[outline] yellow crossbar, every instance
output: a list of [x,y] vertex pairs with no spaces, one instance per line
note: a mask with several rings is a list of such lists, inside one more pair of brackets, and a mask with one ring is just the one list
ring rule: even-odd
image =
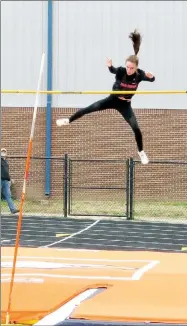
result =
[[[185,90],[163,90],[143,91],[66,91],[54,90],[50,91],[44,90],[39,91],[40,94],[44,94],[65,95],[70,94],[77,95],[81,95],[86,94],[84,95],[97,94],[121,94],[143,94],[141,95],[150,94],[187,94],[187,91]],[[36,94],[36,90],[1,90],[1,93],[4,94]]]

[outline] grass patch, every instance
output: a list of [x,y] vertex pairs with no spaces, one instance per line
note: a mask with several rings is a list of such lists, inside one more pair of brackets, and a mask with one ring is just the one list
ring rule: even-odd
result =
[[[160,219],[164,218],[173,219],[187,219],[187,202],[174,202],[140,201],[135,201],[134,206],[134,219],[149,218]],[[124,201],[110,200],[74,200],[72,204],[71,210],[71,214],[76,215],[76,214],[81,215],[110,215],[118,217],[126,218],[126,205]],[[45,199],[47,200],[25,200],[23,212],[26,213],[45,215],[63,215],[63,200]],[[8,213],[9,211],[6,201],[1,201],[1,213]],[[19,207],[19,202],[15,201],[16,206]]]
[[162,218],[162,217],[166,218],[183,219],[187,219],[187,203],[183,202],[166,202],[140,201],[142,202],[136,201],[134,205],[134,214],[135,218],[145,217],[156,218]]
[[[25,200],[23,208],[23,212],[26,213],[36,213],[45,215],[46,214],[63,214],[63,201],[59,200],[51,200],[45,199],[47,200]],[[4,212],[8,213],[10,211],[9,210],[5,201],[2,201],[1,204],[1,210],[2,214]],[[17,208],[18,207],[19,209],[20,202],[16,200],[14,202]]]

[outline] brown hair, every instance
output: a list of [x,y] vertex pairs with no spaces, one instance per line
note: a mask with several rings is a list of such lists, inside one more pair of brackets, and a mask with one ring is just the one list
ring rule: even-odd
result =
[[137,55],[139,51],[142,39],[142,37],[139,32],[135,29],[134,32],[130,33],[129,37],[132,41],[135,55],[134,53],[134,55],[130,55],[126,60],[127,61],[129,61],[136,64],[138,67],[139,61],[139,60],[137,56]]

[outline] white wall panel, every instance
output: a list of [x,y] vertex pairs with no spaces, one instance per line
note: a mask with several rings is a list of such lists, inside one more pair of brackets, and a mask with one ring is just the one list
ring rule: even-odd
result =
[[[2,1],[1,6],[1,89],[36,89],[38,80],[41,60],[43,51],[48,52],[46,51],[47,37],[47,1]],[[1,106],[34,106],[35,95],[12,95],[8,94],[1,97]],[[42,88],[46,89],[47,56],[45,62],[45,69],[42,81]],[[46,100],[44,94],[39,100],[39,105],[46,105]]]
[[[111,90],[115,75],[110,74],[105,63],[106,56],[112,57],[114,66],[124,65],[126,57],[134,52],[128,34],[137,27],[143,34],[143,40],[139,55],[140,59],[140,68],[154,73],[156,77],[156,83],[142,83],[139,88],[143,90],[186,89],[187,66],[186,62],[187,54],[187,1],[72,1],[53,1],[53,89],[67,90]],[[47,37],[47,1],[3,1],[1,5],[1,89],[36,89],[42,51],[46,51]],[[136,95],[132,102],[133,107],[146,108],[187,108],[187,95]],[[53,95],[53,106],[60,106],[83,107],[105,96],[99,95]],[[2,105],[21,106],[29,106],[34,104],[34,95],[2,95]],[[42,88],[46,89],[47,83],[46,79],[47,63],[46,61]],[[46,105],[46,95],[41,95],[39,105]]]
[[[59,1],[54,3],[54,63],[53,86],[56,89],[69,90],[111,90],[114,79],[114,76],[109,73],[105,64],[105,58],[108,56],[112,57],[114,65],[119,66],[124,64],[124,58],[133,53],[132,45],[127,35],[137,27],[143,34],[143,40],[139,56],[140,58],[140,68],[153,72],[156,76],[156,83],[149,83],[143,82],[138,89],[147,90],[182,89],[187,88],[186,83],[187,67],[186,63],[187,53],[187,1],[80,1]],[[187,95],[137,95],[132,102],[134,107],[165,108],[187,108]],[[97,95],[66,95],[64,96],[55,96],[53,102],[55,106],[71,106],[80,107],[85,106],[105,96]]]

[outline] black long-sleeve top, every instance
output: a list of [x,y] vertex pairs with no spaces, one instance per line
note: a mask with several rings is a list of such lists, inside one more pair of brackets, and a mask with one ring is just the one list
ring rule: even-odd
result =
[[[146,76],[146,74],[144,70],[138,69],[137,70],[134,74],[130,75],[127,74],[126,68],[122,67],[114,68],[116,67],[110,66],[112,67],[108,67],[110,72],[116,75],[115,78],[116,79],[112,89],[115,91],[136,91],[140,82],[143,81],[147,81],[151,82],[155,81],[155,77],[150,78]],[[130,99],[136,94],[122,94],[116,96],[121,96],[127,98],[125,99]]]
[[1,158],[1,180],[5,180],[10,181],[9,167],[8,163],[6,159]]

